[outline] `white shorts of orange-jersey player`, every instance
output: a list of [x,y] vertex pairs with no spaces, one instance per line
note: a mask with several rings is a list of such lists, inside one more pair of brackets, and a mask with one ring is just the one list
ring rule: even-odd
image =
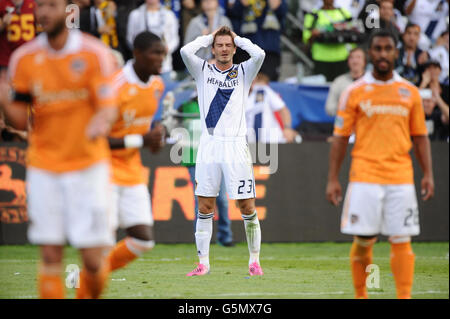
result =
[[32,167],[28,168],[27,175],[28,212],[30,221],[28,232],[28,237],[31,243],[41,245],[64,245],[67,241],[76,248],[87,248],[113,245],[112,224],[109,200],[110,189],[109,178],[109,165],[105,162],[99,162],[84,169],[60,173],[56,173]]
[[126,229],[133,226],[142,225],[153,226],[153,220],[151,208],[151,200],[147,185],[141,184],[130,186],[125,186],[113,184],[112,187],[112,194],[111,198],[113,227],[114,229],[121,228]]
[[351,182],[348,187],[346,193],[341,220],[341,233],[348,234],[366,236],[372,236],[380,233],[386,236],[417,236],[420,232],[418,206],[414,184],[409,184],[391,185],[356,182]]

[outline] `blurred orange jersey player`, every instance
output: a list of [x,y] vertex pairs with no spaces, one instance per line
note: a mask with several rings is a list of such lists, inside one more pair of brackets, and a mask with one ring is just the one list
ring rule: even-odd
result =
[[124,266],[154,246],[153,223],[150,195],[148,189],[148,181],[144,174],[144,168],[141,162],[140,147],[149,147],[152,152],[156,152],[162,147],[164,135],[162,126],[158,124],[152,129],[150,129],[154,115],[157,110],[164,88],[164,83],[159,75],[166,55],[166,49],[160,38],[151,32],[142,32],[134,39],[134,60],[130,60],[118,74],[115,78],[114,85],[118,94],[119,118],[112,128],[109,139],[112,150],[112,206],[113,210],[114,228],[120,227],[126,230],[127,237],[118,243],[109,254],[108,258],[110,270],[115,270]]
[[35,39],[22,46],[13,53],[8,70],[14,94],[12,103],[0,102],[7,121],[17,129],[26,129],[28,122],[28,106],[32,109],[29,144],[27,156],[27,192],[30,223],[28,234],[29,241],[41,246],[41,265],[38,280],[41,298],[64,298],[64,289],[61,276],[62,268],[63,246],[67,241],[80,250],[84,266],[81,278],[87,288],[86,298],[97,298],[103,289],[108,269],[103,261],[104,248],[113,244],[112,230],[108,214],[108,196],[110,151],[106,137],[117,114],[115,93],[112,87],[112,77],[115,70],[111,53],[100,41],[77,30],[69,30],[66,26],[66,6],[70,3],[65,0],[37,0],[36,15],[44,31]]
[[388,236],[391,246],[391,266],[396,285],[398,298],[411,298],[411,293],[414,270],[414,254],[410,245],[411,237],[420,233],[418,206],[414,185],[412,161],[409,152],[414,144],[415,152],[424,174],[421,184],[423,199],[427,200],[433,196],[434,192],[430,145],[426,129],[424,112],[418,89],[398,75],[393,69],[398,52],[396,48],[396,38],[389,31],[379,30],[371,35],[369,42],[369,55],[374,68],[353,84],[342,94],[335,124],[333,141],[330,152],[329,171],[326,195],[328,200],[336,206],[341,200],[341,188],[338,178],[338,173],[345,155],[349,136],[354,132],[356,139],[352,154],[352,161],[349,179],[341,220],[341,233],[354,235],[354,240],[350,254],[351,267],[356,298],[367,298],[366,279],[366,267],[372,263],[372,248],[379,233]]

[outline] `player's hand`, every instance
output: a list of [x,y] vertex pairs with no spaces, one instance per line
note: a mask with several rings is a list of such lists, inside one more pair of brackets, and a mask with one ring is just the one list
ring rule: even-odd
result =
[[117,117],[117,108],[107,107],[101,109],[93,116],[91,120],[88,124],[86,128],[86,134],[89,139],[94,139],[98,137],[104,137],[108,136],[110,130],[113,123]]
[[165,130],[163,126],[159,124],[159,125],[155,126],[152,130],[145,135],[143,136],[144,140],[144,145],[148,146],[150,150],[152,153],[156,153],[160,151],[164,145]]
[[432,177],[428,176],[424,176],[421,181],[421,192],[422,198],[425,202],[426,201],[430,199],[434,196],[434,181]]
[[283,131],[283,135],[287,142],[288,143],[293,143],[295,140],[295,138],[298,134],[298,132],[290,128],[285,128]]
[[335,181],[328,181],[326,189],[326,197],[329,202],[335,206],[338,206],[342,200],[342,188],[338,180],[333,180]]

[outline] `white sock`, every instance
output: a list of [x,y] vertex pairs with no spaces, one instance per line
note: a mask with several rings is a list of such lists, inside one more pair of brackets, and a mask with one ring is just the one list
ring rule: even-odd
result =
[[213,218],[214,214],[213,212],[209,214],[205,214],[198,212],[196,227],[195,237],[196,241],[197,253],[199,257],[199,262],[209,268],[209,255],[210,241],[212,236]]
[[249,265],[255,262],[259,263],[259,256],[261,244],[261,231],[259,221],[255,210],[254,214],[248,215],[242,215],[244,222],[248,247],[250,255],[249,261]]

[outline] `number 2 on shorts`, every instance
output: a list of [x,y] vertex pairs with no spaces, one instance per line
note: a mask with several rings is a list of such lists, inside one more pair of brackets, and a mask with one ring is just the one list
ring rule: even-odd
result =
[[[242,190],[245,186],[246,182],[245,180],[239,180],[240,184],[238,188],[238,194],[242,194],[245,192]],[[251,193],[253,188],[253,181],[254,180],[250,179],[247,181],[249,182],[248,189],[247,193]]]

